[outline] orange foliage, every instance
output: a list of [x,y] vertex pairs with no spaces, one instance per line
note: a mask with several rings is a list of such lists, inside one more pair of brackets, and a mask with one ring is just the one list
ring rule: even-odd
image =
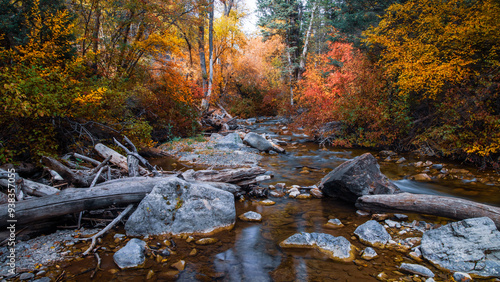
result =
[[350,137],[351,142],[369,146],[374,142],[389,143],[393,141],[395,136],[387,133],[386,128],[388,118],[386,114],[388,106],[385,102],[382,82],[378,69],[377,71],[362,52],[353,47],[351,43],[335,42],[329,44],[329,52],[311,60],[308,65],[304,77],[299,86],[298,105],[308,110],[301,115],[300,122],[312,130],[317,130],[322,124],[332,121],[342,121],[344,125],[343,135]]

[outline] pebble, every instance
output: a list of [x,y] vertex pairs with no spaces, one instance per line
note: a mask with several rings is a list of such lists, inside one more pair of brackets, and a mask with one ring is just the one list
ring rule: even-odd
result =
[[402,157],[395,162],[398,164],[400,164],[407,161],[406,158]]
[[154,274],[155,274],[153,270],[149,270],[147,276],[146,275],[146,280],[149,280],[153,278]]
[[328,220],[328,221],[325,225],[325,227],[330,228],[340,228],[344,226],[340,220],[336,218],[334,219],[332,219]]
[[421,265],[415,264],[402,263],[400,267],[401,270],[415,274],[423,276],[432,278],[435,276],[433,272],[429,269],[426,267]]
[[421,173],[421,174],[414,175],[410,177],[410,179],[416,181],[420,181],[424,182],[426,181],[430,181],[432,180],[430,176],[425,173]]
[[323,194],[321,190],[317,188],[314,188],[310,190],[310,193],[313,197],[318,198],[322,198],[323,196]]
[[375,277],[379,280],[382,281],[386,281],[388,279],[388,275],[386,273],[382,272],[380,273]]
[[299,194],[300,196],[300,191],[298,189],[294,188],[293,188],[289,190],[289,197],[294,198],[298,196]]
[[206,245],[213,244],[219,241],[218,240],[217,238],[204,238],[197,240],[195,243],[199,245]]
[[276,185],[275,183],[275,188],[278,189],[284,190],[286,187],[286,183],[277,183]]
[[271,191],[269,194],[271,197],[280,198],[284,196],[284,193],[282,192],[275,191]]
[[378,257],[378,255],[374,249],[370,247],[368,247],[361,251],[361,258],[365,260],[371,260],[377,257]]
[[256,212],[250,211],[247,212],[239,216],[240,219],[244,221],[250,221],[255,222],[262,221],[262,215]]
[[387,219],[391,216],[388,214],[373,214],[371,218],[378,221],[382,221]]
[[370,213],[365,211],[359,210],[357,210],[356,213],[357,216],[364,217],[370,216]]
[[394,218],[397,220],[403,221],[404,220],[408,220],[408,216],[403,214],[394,214]]
[[171,267],[172,267],[178,270],[179,271],[183,271],[185,268],[186,262],[183,260],[181,260],[171,265]]
[[188,243],[189,243],[193,241],[194,241],[194,237],[190,236],[186,239],[187,244]]
[[195,256],[197,253],[197,249],[195,248],[193,249],[192,250],[189,254],[189,256]]
[[298,199],[311,199],[312,197],[312,195],[308,193],[304,193],[303,194],[299,194],[299,195],[295,197]]
[[386,219],[385,222],[390,228],[401,228],[401,224],[398,222],[388,219]]

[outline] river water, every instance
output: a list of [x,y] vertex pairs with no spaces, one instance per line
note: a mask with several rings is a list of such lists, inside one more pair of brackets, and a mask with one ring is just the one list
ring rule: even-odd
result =
[[[403,262],[416,263],[405,254],[390,250],[376,249],[380,257],[367,262],[357,257],[356,262],[346,263],[334,262],[315,250],[283,249],[278,246],[281,241],[298,232],[319,232],[345,237],[360,250],[366,248],[353,235],[354,230],[370,218],[357,216],[354,205],[329,198],[304,200],[284,198],[271,198],[277,203],[272,206],[261,206],[256,199],[236,203],[237,216],[247,211],[255,211],[262,214],[263,221],[258,223],[244,222],[238,219],[233,230],[221,232],[213,236],[219,240],[217,244],[200,246],[175,238],[176,254],[172,254],[165,262],[149,258],[143,268],[119,271],[113,261],[112,255],[119,247],[112,237],[116,233],[125,233],[121,227],[106,236],[101,244],[107,249],[100,251],[102,261],[101,270],[96,273],[93,281],[145,281],[150,274],[150,281],[303,281],[377,281],[376,276],[383,271],[389,278],[398,280],[407,276],[396,269]],[[249,127],[253,132],[270,134],[273,138],[287,140],[287,154],[266,155],[259,165],[274,173],[274,177],[263,184],[273,184],[281,182],[291,185],[309,186],[315,184],[330,171],[343,162],[367,152],[367,150],[353,149],[323,148],[313,143],[301,132],[276,134],[285,130],[276,120],[268,119]],[[405,155],[409,161],[402,164],[391,162],[380,162],[382,172],[404,191],[420,193],[456,196],[500,206],[500,189],[494,173],[481,173],[472,168],[466,167],[472,174],[448,180],[442,180],[425,183],[408,180],[404,177],[422,171],[408,164],[417,160]],[[91,257],[76,261],[64,263],[50,271],[52,279],[64,271],[69,282],[91,280],[90,274],[95,266],[95,259]],[[446,225],[448,219],[412,214],[408,214],[410,223],[414,220]],[[437,269],[428,263],[419,262],[436,273],[436,281],[450,281],[450,274]],[[345,226],[339,229],[329,229],[324,227],[329,218],[339,218]],[[186,269],[178,274],[170,265],[181,259],[186,261]],[[163,243],[163,238],[150,238],[147,245],[154,246]],[[444,163],[446,168],[457,167],[455,163]],[[442,160],[431,159],[435,163],[444,164]],[[188,255],[193,249],[197,251],[196,255]],[[164,164],[171,164],[173,160],[166,160]],[[82,243],[81,248],[85,249],[87,245]]]

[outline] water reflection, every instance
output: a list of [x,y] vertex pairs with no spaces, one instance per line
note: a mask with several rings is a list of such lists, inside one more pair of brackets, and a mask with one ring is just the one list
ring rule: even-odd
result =
[[234,247],[222,253],[216,254],[214,264],[217,272],[222,272],[227,273],[226,277],[227,281],[272,281],[269,272],[273,270],[281,263],[281,256],[272,256],[267,253],[261,234],[260,225],[255,225],[242,230],[240,234],[237,238]]

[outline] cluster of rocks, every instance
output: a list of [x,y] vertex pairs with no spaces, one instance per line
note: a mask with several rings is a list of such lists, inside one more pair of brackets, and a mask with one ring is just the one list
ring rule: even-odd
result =
[[270,190],[269,195],[276,198],[280,198],[286,195],[290,198],[300,199],[323,198],[323,192],[315,185],[302,187],[304,186],[295,185],[287,186],[286,183],[278,183],[274,185],[269,185],[268,188]]

